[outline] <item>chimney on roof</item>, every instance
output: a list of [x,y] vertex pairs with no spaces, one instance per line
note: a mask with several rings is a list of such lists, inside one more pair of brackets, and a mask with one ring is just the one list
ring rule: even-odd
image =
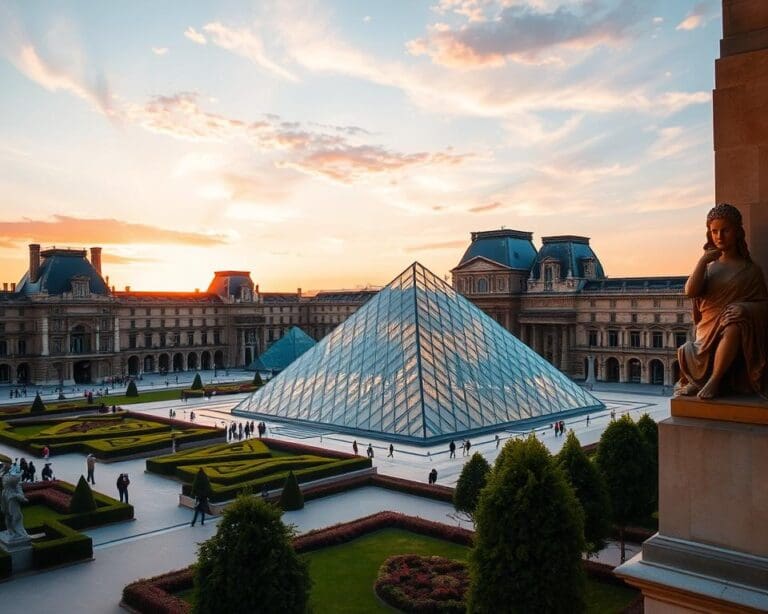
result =
[[3,292],[7,292],[8,290],[8,282],[4,282],[3,285]]
[[11,284],[11,292],[15,292],[16,290],[16,284],[17,283],[13,282]]
[[102,273],[101,261],[101,257],[102,247],[90,247],[91,263],[96,270],[99,275],[103,274]]
[[131,287],[128,285],[126,285],[125,288],[125,292],[129,292],[131,291]]
[[107,275],[105,279],[105,284],[106,284],[108,288],[109,286],[109,276]]
[[37,282],[39,276],[40,262],[40,244],[29,244],[29,281],[33,283]]
[[114,295],[115,291],[115,287],[116,286],[112,285],[111,290],[111,291]]
[[195,288],[194,291],[195,293],[199,293],[200,291],[200,289],[199,288]]
[[302,290],[300,287],[297,289],[297,293],[298,297],[301,297],[302,295]]

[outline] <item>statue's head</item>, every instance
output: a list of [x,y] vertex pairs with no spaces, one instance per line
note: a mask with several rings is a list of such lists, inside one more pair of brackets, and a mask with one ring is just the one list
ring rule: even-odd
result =
[[712,238],[710,227],[711,223],[715,220],[724,220],[729,222],[734,228],[736,232],[736,240],[738,252],[741,257],[751,262],[751,258],[749,252],[746,242],[741,213],[738,208],[727,203],[720,203],[711,209],[707,215],[707,230],[706,237],[707,241],[704,247],[705,250],[711,250],[716,248],[715,244]]

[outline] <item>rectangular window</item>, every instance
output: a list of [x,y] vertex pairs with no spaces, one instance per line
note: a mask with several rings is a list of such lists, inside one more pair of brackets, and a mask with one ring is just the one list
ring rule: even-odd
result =
[[632,313],[631,316],[631,322],[633,323],[637,323],[638,321],[638,314],[636,313]]
[[147,348],[151,348],[152,346],[152,335],[150,334],[145,334],[144,337],[144,347]]
[[215,330],[213,335],[214,339],[213,341],[214,345],[219,345],[221,342],[221,334],[219,330]]
[[596,320],[596,313],[592,312],[594,313],[590,313],[590,320],[591,322],[595,322]]
[[618,347],[619,343],[619,335],[618,331],[614,330],[608,330],[608,341],[609,341],[608,345],[611,347]]
[[684,323],[685,314],[681,313],[678,313],[677,316],[677,323],[680,324]]
[[634,348],[639,348],[641,345],[641,335],[639,331],[630,331],[630,346]]
[[7,356],[8,352],[8,345],[6,340],[0,340],[0,356]]
[[187,335],[187,345],[190,346],[194,345],[194,333],[192,332],[188,332]]
[[22,339],[21,338],[18,342],[18,354],[23,356],[26,355],[27,351],[26,346],[26,340]]
[[654,331],[652,334],[652,348],[663,348],[663,332],[659,331]]
[[130,334],[129,337],[129,348],[134,350],[137,346],[137,335],[135,334]]
[[616,314],[615,312],[611,312],[610,314],[609,321],[612,322],[616,322]]
[[687,340],[687,334],[683,332],[676,332],[675,335],[675,343],[676,347],[679,347],[685,344]]
[[136,321],[134,320],[130,320],[130,327],[131,329],[135,329],[136,327]]
[[145,328],[150,328],[151,326],[151,322],[148,318],[145,322]]
[[590,330],[588,336],[588,343],[590,347],[596,347],[598,344],[598,331],[594,330]]

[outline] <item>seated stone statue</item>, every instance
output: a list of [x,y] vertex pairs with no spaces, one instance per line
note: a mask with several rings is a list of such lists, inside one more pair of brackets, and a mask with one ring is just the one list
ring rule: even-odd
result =
[[2,481],[3,489],[0,498],[2,505],[6,527],[5,533],[13,540],[25,539],[29,537],[25,529],[23,522],[23,517],[21,509],[21,504],[27,502],[21,486],[21,477],[20,473],[12,468],[9,472],[2,476]]
[[685,295],[693,299],[693,317],[696,329],[695,340],[686,343],[677,350],[681,374],[675,393],[679,395],[696,395],[700,398],[707,399],[729,393],[757,393],[764,397],[768,389],[766,354],[768,350],[768,293],[762,270],[751,260],[745,239],[741,215],[737,208],[728,204],[719,204],[707,214],[707,242],[704,247],[705,251],[686,283]]

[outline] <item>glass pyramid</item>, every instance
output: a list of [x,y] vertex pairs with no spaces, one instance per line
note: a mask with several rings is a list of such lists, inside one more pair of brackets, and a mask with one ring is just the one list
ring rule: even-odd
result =
[[509,427],[520,427],[604,407],[600,401],[578,386],[422,265],[414,263],[367,303],[262,388],[240,403],[232,412],[247,417],[255,414],[278,420],[328,426],[338,431],[406,443],[429,444]]
[[296,359],[314,346],[317,342],[298,327],[294,326],[282,337],[274,343],[248,366],[248,370],[265,371],[275,373],[280,372]]

